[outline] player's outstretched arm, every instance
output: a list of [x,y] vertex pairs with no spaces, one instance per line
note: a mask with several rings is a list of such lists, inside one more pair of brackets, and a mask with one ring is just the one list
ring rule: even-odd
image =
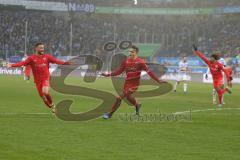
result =
[[125,70],[126,64],[126,60],[125,60],[121,63],[120,67],[113,71],[114,72],[108,73],[103,73],[100,75],[107,77],[112,76],[116,76],[122,74]]
[[24,61],[13,64],[7,64],[7,66],[8,68],[13,67],[18,67],[25,66],[30,64],[31,60],[32,59],[28,58]]
[[166,81],[160,80],[149,68],[146,64],[145,61],[143,64],[142,62],[142,67],[144,71],[146,71],[149,76],[154,80],[159,83],[166,83]]
[[148,72],[147,72],[150,77],[154,80],[159,83],[167,83],[167,82],[159,79],[153,72],[149,70]]
[[209,62],[208,58],[206,58],[200,51],[199,52],[197,47],[194,43],[193,45],[193,49],[195,54],[199,57],[208,65],[210,64],[210,60]]
[[53,57],[52,55],[48,55],[48,59],[50,63],[52,63],[60,65],[69,65],[72,63],[68,62],[59,60]]

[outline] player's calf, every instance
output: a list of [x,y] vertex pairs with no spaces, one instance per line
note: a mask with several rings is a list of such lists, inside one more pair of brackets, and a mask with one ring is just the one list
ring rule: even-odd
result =
[[213,89],[212,96],[213,99],[212,100],[213,104],[217,104],[216,95],[216,91],[217,90]]
[[187,90],[188,84],[185,82],[184,81],[183,88],[185,95],[187,92]]
[[116,113],[116,110],[120,107],[122,98],[120,97],[116,97],[116,100],[112,107],[111,112],[107,113],[106,112],[103,116],[104,119],[108,119],[111,118],[114,113],[115,111]]
[[[49,100],[49,97],[47,98],[46,95],[43,95],[42,98],[44,102],[47,107],[50,108],[52,113],[56,113],[56,107],[55,107],[55,104],[53,103],[52,100]],[[49,96],[50,96],[50,95]]]
[[227,88],[225,89],[227,93],[228,92],[229,94],[233,94],[232,93],[231,89]]
[[176,92],[177,92],[177,85],[181,84],[180,83],[179,81],[176,81],[174,87],[173,91]]
[[140,112],[141,104],[137,104],[135,107],[136,109],[136,115],[140,115]]

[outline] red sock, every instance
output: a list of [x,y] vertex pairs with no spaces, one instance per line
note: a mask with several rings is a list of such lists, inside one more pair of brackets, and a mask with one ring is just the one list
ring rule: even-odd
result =
[[46,97],[47,96],[43,95],[42,98],[45,104],[48,108],[51,108],[52,107],[52,103],[49,103],[49,102]]
[[49,103],[50,104],[51,104],[52,106],[53,102],[52,98],[50,94],[45,94],[45,96]]
[[225,89],[221,89],[217,91],[218,96],[219,104],[222,104],[222,95],[227,91]]

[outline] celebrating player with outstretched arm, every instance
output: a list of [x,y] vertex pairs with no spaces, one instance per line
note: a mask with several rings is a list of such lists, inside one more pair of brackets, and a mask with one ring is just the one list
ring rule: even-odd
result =
[[52,98],[49,92],[50,88],[50,84],[49,83],[50,79],[49,66],[50,63],[53,63],[61,65],[68,65],[71,63],[62,61],[56,59],[52,56],[48,54],[44,54],[44,44],[40,42],[40,43],[35,44],[35,54],[34,54],[30,56],[24,61],[14,64],[8,64],[8,67],[13,67],[30,66],[32,70],[35,83],[39,94],[42,98],[45,104],[51,109],[54,114],[55,112],[55,106],[53,102]]
[[[218,62],[222,64],[224,68],[225,67],[226,67],[227,64],[225,60],[223,60],[225,59],[221,57],[221,53],[219,52],[217,52],[216,55],[220,57],[219,58]],[[216,96],[217,94],[215,88],[213,88],[212,97],[213,99],[212,100],[213,104],[217,104]],[[210,74],[210,70],[208,67],[206,74],[205,75],[205,79],[208,80],[208,74]],[[224,94],[222,97],[222,103],[225,104],[224,99]]]
[[225,69],[224,68],[222,64],[218,62],[219,58],[220,57],[216,54],[212,54],[209,61],[202,53],[198,51],[197,47],[194,45],[193,44],[194,53],[200,57],[208,66],[212,75],[213,81],[213,85],[218,94],[219,106],[222,106],[222,95],[227,91],[228,93],[232,93],[231,92],[228,88],[224,88],[224,83],[222,71],[223,72],[225,73],[228,84],[228,86],[231,86],[231,78],[228,71]]
[[116,97],[116,100],[112,107],[112,110],[108,113],[104,114],[103,118],[106,119],[111,118],[113,114],[119,107],[123,98],[127,98],[127,99],[131,104],[135,106],[136,111],[136,115],[139,115],[139,113],[141,105],[140,103],[136,101],[135,97],[132,95],[137,89],[140,84],[141,72],[142,71],[146,71],[150,77],[159,83],[166,83],[163,81],[159,80],[157,76],[155,76],[153,72],[149,70],[149,69],[144,61],[140,58],[137,55],[139,51],[138,47],[134,46],[132,46],[129,51],[130,55],[130,57],[126,59],[122,62],[120,67],[114,71],[110,73],[103,73],[102,76],[106,76],[107,77],[112,76],[116,76],[121,74],[126,71],[126,77],[124,85],[123,92],[120,96]]

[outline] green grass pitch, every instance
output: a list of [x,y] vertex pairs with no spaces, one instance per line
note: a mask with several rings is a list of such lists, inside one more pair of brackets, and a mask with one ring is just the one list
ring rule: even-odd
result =
[[[50,113],[41,100],[38,95],[33,82],[29,83],[24,82],[22,77],[12,76],[0,76],[0,101],[0,160],[89,160],[240,160],[240,112],[239,108],[240,96],[240,86],[235,84],[232,95],[225,95],[226,104],[222,110],[207,110],[216,108],[211,102],[211,92],[212,88],[210,84],[189,83],[189,93],[184,95],[180,86],[177,93],[172,92],[162,96],[150,98],[140,99],[142,103],[142,113],[152,113],[158,111],[168,114],[178,112],[186,111],[192,108],[192,121],[183,121],[141,122],[121,121],[116,114],[111,120],[98,119],[87,122],[68,122],[58,119]],[[73,99],[74,103],[71,109],[74,112],[82,112],[88,110],[88,106],[95,106],[102,101],[96,99],[78,96],[64,95],[51,90],[55,103],[67,98]],[[115,93],[111,84],[110,79],[101,79],[93,84],[88,84],[84,83],[79,79],[68,79],[67,83],[92,87]],[[122,103],[121,107],[117,113],[134,113],[134,108]],[[197,110],[205,110],[201,112],[193,112]]]

